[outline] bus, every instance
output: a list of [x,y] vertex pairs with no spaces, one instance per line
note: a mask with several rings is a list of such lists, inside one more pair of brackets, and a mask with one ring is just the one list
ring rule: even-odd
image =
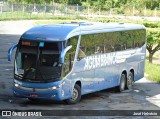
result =
[[137,24],[125,23],[99,23],[72,22],[68,23],[63,23],[46,25],[42,25],[36,26],[30,29],[23,34],[20,38],[18,43],[10,48],[8,52],[8,60],[11,61],[12,56],[12,52],[16,49],[14,65],[14,76],[13,95],[17,97],[26,98],[33,101],[38,100],[55,100],[64,101],[69,104],[73,104],[78,103],[83,95],[103,90],[109,88],[115,87],[117,91],[121,92],[127,89],[131,89],[134,82],[140,79],[144,76],[144,72],[146,48],[146,31],[145,26]]

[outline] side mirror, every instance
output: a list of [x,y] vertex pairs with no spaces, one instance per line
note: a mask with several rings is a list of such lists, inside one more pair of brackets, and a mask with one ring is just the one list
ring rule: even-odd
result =
[[17,44],[13,46],[8,50],[8,61],[11,61],[12,57],[13,50],[17,47]]
[[72,48],[71,44],[70,46],[68,46],[64,49],[62,51],[60,55],[60,63],[64,64],[62,63],[64,63],[64,59],[66,52]]

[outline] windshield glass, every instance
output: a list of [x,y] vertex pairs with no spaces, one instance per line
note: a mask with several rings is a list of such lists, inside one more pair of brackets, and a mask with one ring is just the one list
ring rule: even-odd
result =
[[18,47],[17,50],[15,61],[15,78],[18,79],[33,82],[45,82],[56,81],[60,80],[61,75],[61,71],[62,67],[60,63],[59,62],[60,52],[62,49],[62,43],[60,42],[42,42],[41,46],[39,42],[27,42],[23,43],[23,42],[24,41],[20,42]]

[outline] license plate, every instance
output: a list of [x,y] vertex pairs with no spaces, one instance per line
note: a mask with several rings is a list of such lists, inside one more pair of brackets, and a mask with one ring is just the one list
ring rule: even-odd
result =
[[28,96],[33,97],[38,97],[38,95],[36,94],[31,94]]

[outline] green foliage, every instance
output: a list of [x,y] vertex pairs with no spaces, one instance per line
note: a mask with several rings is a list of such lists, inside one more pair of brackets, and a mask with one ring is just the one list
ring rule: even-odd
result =
[[[160,70],[160,64],[153,64],[146,62],[145,69],[145,73],[149,75],[145,78],[147,78],[158,83],[160,83],[160,72],[159,74]],[[153,71],[153,69],[154,69],[154,70]]]
[[28,3],[35,3],[39,4],[50,3],[57,2],[55,3],[70,4],[77,4],[81,5],[83,1],[84,4],[84,2],[90,5],[90,6],[99,7],[99,6],[103,9],[107,9],[111,7],[114,8],[125,8],[125,6],[129,6],[131,7],[135,6],[135,8],[142,8],[147,7],[149,9],[159,8],[160,6],[159,7],[160,0],[8,0],[8,2],[15,2],[19,3],[19,2],[23,3],[21,2]]
[[152,63],[153,56],[159,49],[160,51],[160,30],[154,29],[152,27],[152,30],[150,29],[147,30],[147,46],[146,47],[149,53],[149,63]]
[[154,29],[148,29],[147,32],[147,44],[160,44],[160,30]]
[[77,4],[81,5],[81,1],[79,0],[68,0],[68,4]]
[[81,5],[81,1],[79,0],[8,0],[8,2],[16,2],[19,3],[19,2],[23,3],[21,2],[30,4],[31,3],[32,4],[34,3],[39,4],[50,3],[57,2],[55,3],[69,4],[77,4]]
[[143,22],[142,24],[149,28],[160,28],[160,23],[155,21],[156,22]]
[[35,4],[33,3],[39,4],[48,3],[52,0],[8,0],[8,2],[12,2],[21,3],[27,3],[30,4],[28,3]]
[[160,1],[160,0],[147,0],[143,1],[145,2],[147,8],[153,9],[157,7],[159,7],[160,7],[159,5]]
[[[65,5],[75,5],[77,4],[82,7],[84,7],[87,9],[88,8],[92,9],[89,11],[93,11],[93,13],[98,14],[96,12],[103,14],[107,14],[110,12],[110,13],[115,14],[122,14],[128,16],[126,15],[144,16],[154,16],[155,14],[155,13],[154,9],[157,8],[156,16],[160,16],[160,11],[159,13],[160,7],[160,0],[7,0],[10,2],[18,3],[35,4],[33,3],[39,4],[43,4],[47,3],[50,4],[59,3]],[[92,12],[90,12],[91,13],[92,15]],[[111,12],[109,11],[111,10]],[[84,6],[81,6],[82,5]]]
[[52,15],[42,14],[41,15],[37,14],[26,13],[20,12],[15,12],[11,13],[2,13],[0,16],[0,21],[9,20],[21,20],[26,19],[27,21],[27,19],[31,20],[32,19],[37,19],[35,20],[39,19],[43,20],[44,19],[51,20],[49,19],[53,20],[51,19],[56,20],[83,20],[87,19],[85,17],[77,16],[61,16],[55,15],[57,16]]

